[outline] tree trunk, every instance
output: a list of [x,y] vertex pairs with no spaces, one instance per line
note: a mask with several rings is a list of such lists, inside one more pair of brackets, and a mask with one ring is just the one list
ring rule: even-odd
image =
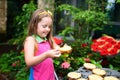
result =
[[7,15],[7,0],[0,0],[0,33],[4,34],[3,33],[5,34],[6,32],[6,27]]
[[51,11],[54,12],[54,0],[38,0],[38,8],[41,9],[46,9]]

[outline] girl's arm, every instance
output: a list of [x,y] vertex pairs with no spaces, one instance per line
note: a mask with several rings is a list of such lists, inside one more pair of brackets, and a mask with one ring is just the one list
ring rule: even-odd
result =
[[34,38],[30,36],[31,37],[27,37],[25,42],[24,45],[25,59],[25,63],[26,61],[27,66],[32,66],[38,64],[44,60],[49,57],[54,58],[54,57],[58,57],[60,56],[55,55],[61,52],[55,49],[51,50],[50,50],[46,52],[45,53],[38,56],[34,56],[35,46],[35,39]]

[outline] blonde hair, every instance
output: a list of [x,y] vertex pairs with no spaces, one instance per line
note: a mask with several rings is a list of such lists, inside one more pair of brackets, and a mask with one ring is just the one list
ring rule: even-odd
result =
[[[49,11],[48,11],[37,9],[38,10],[34,11],[31,17],[30,21],[28,25],[28,36],[30,36],[34,34],[36,37],[37,33],[37,26],[39,22],[40,22],[42,18],[46,17],[50,17],[53,21],[53,16],[51,12]],[[51,46],[52,49],[53,47],[53,43],[52,38],[53,28],[52,27],[53,25],[50,26],[50,31],[46,38],[47,38]],[[52,24],[53,24],[53,23],[52,22]]]

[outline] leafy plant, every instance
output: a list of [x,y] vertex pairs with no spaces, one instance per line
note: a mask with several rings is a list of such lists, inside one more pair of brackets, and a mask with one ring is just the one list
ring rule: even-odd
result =
[[[65,28],[64,30],[60,32],[60,34],[63,38],[64,43],[68,43],[73,49],[72,53],[70,54],[62,54],[60,58],[58,58],[54,59],[55,68],[57,75],[58,73],[59,78],[62,78],[62,80],[66,80],[67,78],[67,74],[68,72],[77,70],[80,67],[86,62],[90,62],[94,64],[99,67],[102,67],[101,63],[102,57],[96,52],[91,51],[91,47],[93,35],[94,31],[98,30],[102,30],[107,23],[107,21],[106,14],[104,8],[106,4],[102,4],[106,1],[100,0],[87,0],[88,8],[86,9],[82,9],[76,8],[76,7],[71,5],[65,4],[60,5],[56,10],[58,12],[65,12],[65,19],[62,19],[60,23],[66,23],[61,25],[65,26]],[[26,70],[26,66],[25,65],[23,52],[17,53],[18,52],[13,52],[11,51],[10,53],[6,53],[1,56],[0,59],[0,72],[3,73],[8,73],[8,77],[12,79],[19,80],[23,80],[23,79],[27,80],[29,71]],[[29,4],[25,4],[23,7],[22,11],[23,11],[20,15],[16,17],[15,22],[15,27],[17,28],[16,33],[14,38],[9,41],[10,43],[19,45],[17,46],[20,47],[21,47],[23,43],[25,37],[26,37],[28,21],[32,12],[36,9],[36,5],[31,1]],[[110,61],[110,64],[105,67],[109,67],[112,69],[117,68],[115,69],[120,70],[119,67],[119,56],[118,56],[112,61]],[[66,69],[67,68],[62,68],[61,65],[64,62],[70,63],[70,67]],[[72,25],[65,21],[68,21],[68,17],[72,18],[71,19],[71,22],[74,22],[74,25]],[[72,38],[72,40],[70,40],[69,42],[68,37]],[[14,75],[16,76],[13,76]]]
[[14,38],[13,38],[10,40],[9,41],[10,44],[14,44],[17,45],[15,44],[20,45],[18,47],[22,46],[22,45],[27,34],[27,28],[30,17],[34,10],[37,9],[37,5],[35,4],[33,4],[35,3],[31,0],[29,4],[24,4],[22,8],[22,13],[20,15],[16,16],[15,21],[14,19],[14,24],[16,32],[16,34],[14,34]]
[[[61,31],[59,35],[63,37],[64,43],[68,43],[73,49],[72,53],[70,54],[64,54],[59,58],[55,60],[55,67],[58,74],[60,74],[61,76],[66,79],[66,76],[68,72],[77,70],[80,67],[86,62],[90,62],[94,64],[98,67],[102,67],[101,63],[102,57],[101,55],[96,52],[94,52],[91,50],[91,46],[95,30],[102,30],[109,20],[106,16],[105,9],[106,1],[102,1],[103,2],[97,0],[98,1],[92,0],[87,0],[87,5],[88,3],[87,9],[80,9],[72,5],[66,4],[62,4],[59,6],[58,6],[56,10],[60,13],[60,12],[64,14],[64,16],[62,20],[61,18],[60,24],[64,26],[65,28],[65,29]],[[65,61],[66,61],[70,63],[70,67],[67,69],[65,69],[61,68],[60,64],[63,64],[61,63]],[[71,21],[72,22],[70,23],[66,21],[68,21],[68,17],[70,17]],[[73,24],[75,25],[71,25],[71,23],[75,23]],[[67,38],[70,37],[70,40]],[[101,4],[99,3],[101,2]],[[72,41],[71,39],[72,37]],[[108,65],[107,67],[109,67]],[[63,24],[64,23],[66,24]]]
[[[65,16],[69,16],[68,15],[72,17],[72,21],[70,21],[75,23],[75,25],[70,29],[72,29],[71,33],[67,31],[66,34],[67,36],[67,34],[71,34],[75,39],[78,38],[83,39],[83,40],[89,36],[91,36],[91,33],[92,31],[101,30],[104,28],[105,24],[107,24],[107,20],[106,15],[104,12],[98,11],[97,12],[92,10],[82,10],[78,8],[77,8],[74,6],[66,4],[64,4],[60,5],[57,9],[57,10],[67,12]],[[64,25],[65,26],[66,26],[64,31],[63,29],[63,32],[69,28],[67,27],[71,27],[71,25],[66,23],[67,25],[68,26]]]
[[27,71],[25,62],[24,61],[24,53],[22,52],[19,54],[16,52],[11,51],[10,53],[4,53],[0,58],[0,65],[1,63],[0,68],[0,73],[4,73],[2,74],[6,73],[5,74],[7,73],[7,77],[11,80],[15,79],[16,80],[20,80],[24,78],[25,79],[29,78],[28,77],[28,75],[29,71]]
[[[16,80],[24,80],[22,79],[26,80],[28,79],[28,75],[29,71],[27,71],[25,62],[24,61],[24,56],[23,52],[16,52],[10,51],[12,52],[4,53],[0,58],[0,73],[3,73],[8,75],[7,77],[11,80],[15,79]],[[29,4],[24,4],[22,8],[22,13],[20,15],[16,16],[14,23],[15,28],[16,32],[16,34],[14,34],[14,39],[13,37],[10,41],[9,39],[9,44],[16,45],[17,45],[17,49],[20,50],[23,45],[24,40],[27,34],[27,28],[28,22],[30,18],[32,12],[37,8],[36,4],[33,4],[35,3],[31,0]]]

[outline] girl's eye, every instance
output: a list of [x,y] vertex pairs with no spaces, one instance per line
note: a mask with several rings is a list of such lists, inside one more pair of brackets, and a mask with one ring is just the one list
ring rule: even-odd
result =
[[42,25],[43,29],[44,28],[48,27],[46,25]]
[[41,26],[44,28],[48,27],[51,28],[51,26],[43,25]]

